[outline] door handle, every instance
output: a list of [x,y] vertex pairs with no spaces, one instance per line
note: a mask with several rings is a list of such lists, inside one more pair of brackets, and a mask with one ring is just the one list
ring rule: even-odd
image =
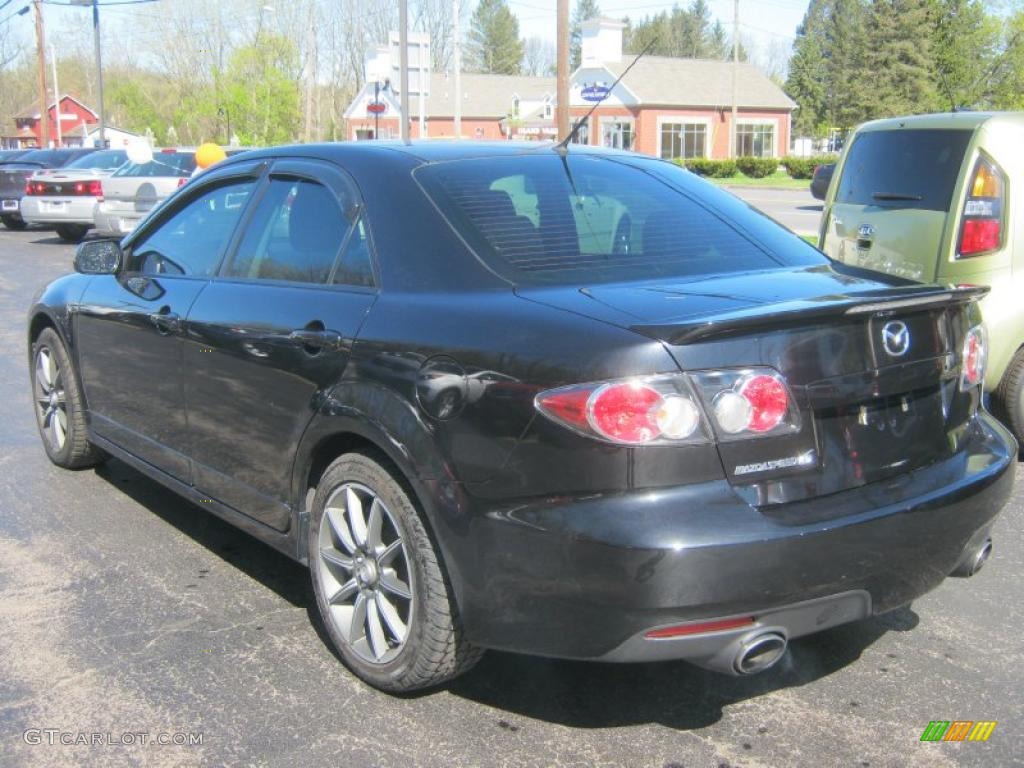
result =
[[149,319],[159,332],[164,335],[180,332],[182,325],[181,317],[176,313],[168,311],[162,311],[148,315]]
[[286,338],[292,345],[318,349],[328,349],[336,351],[344,348],[344,340],[339,332],[328,330],[298,329],[291,332]]

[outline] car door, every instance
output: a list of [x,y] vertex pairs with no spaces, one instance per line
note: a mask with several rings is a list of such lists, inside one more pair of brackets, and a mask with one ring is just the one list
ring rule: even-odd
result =
[[281,531],[289,526],[292,462],[297,446],[325,391],[342,377],[357,332],[376,295],[369,236],[355,186],[341,170],[325,162],[290,160],[274,163],[217,278],[197,299],[188,316],[184,361],[191,451],[196,489]]
[[93,431],[157,468],[184,482],[190,481],[185,403],[182,388],[182,330],[191,305],[207,286],[226,249],[246,203],[256,184],[253,165],[197,185],[125,244],[124,266],[120,274],[93,278],[86,289],[76,321],[80,366]]

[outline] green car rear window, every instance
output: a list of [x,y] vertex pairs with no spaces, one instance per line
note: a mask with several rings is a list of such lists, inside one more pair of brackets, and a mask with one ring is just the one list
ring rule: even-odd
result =
[[970,130],[909,129],[864,132],[857,136],[846,157],[834,202],[868,206],[910,208],[947,212],[972,133]]

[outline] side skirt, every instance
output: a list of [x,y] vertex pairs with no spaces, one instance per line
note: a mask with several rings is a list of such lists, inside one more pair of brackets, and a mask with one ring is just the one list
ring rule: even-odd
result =
[[290,532],[281,532],[252,518],[237,510],[199,492],[193,487],[184,483],[122,449],[108,440],[90,431],[89,441],[153,480],[159,483],[187,500],[208,511],[289,557],[307,565],[307,560],[299,557],[297,544]]

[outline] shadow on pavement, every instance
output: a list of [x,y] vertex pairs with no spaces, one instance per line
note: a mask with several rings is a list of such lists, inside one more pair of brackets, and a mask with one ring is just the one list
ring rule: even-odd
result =
[[823,211],[823,204],[814,204],[810,205],[805,205],[797,206],[798,210],[814,211],[819,212]]
[[[910,631],[920,621],[913,609],[906,607],[872,619],[843,626],[792,642],[787,656],[772,670],[748,678],[733,678],[680,662],[623,665],[557,660],[491,651],[473,671],[442,688],[451,694],[516,715],[577,728],[608,728],[655,722],[679,730],[703,728],[720,720],[726,707],[781,689],[800,686],[824,678],[858,660],[864,650],[889,631]],[[325,646],[338,658],[320,618],[306,568],[219,518],[183,499],[119,461],[113,460],[96,470],[97,475],[183,533],[292,604],[306,608],[311,624]],[[407,697],[416,698],[438,692],[427,690]]]

